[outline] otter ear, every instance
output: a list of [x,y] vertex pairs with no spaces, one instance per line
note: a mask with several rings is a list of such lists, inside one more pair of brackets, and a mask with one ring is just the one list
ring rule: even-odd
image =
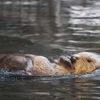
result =
[[75,61],[79,59],[79,57],[75,56],[74,56],[71,57],[71,61],[72,63],[77,62]]
[[73,61],[74,60],[78,60],[80,58],[76,56],[72,56]]

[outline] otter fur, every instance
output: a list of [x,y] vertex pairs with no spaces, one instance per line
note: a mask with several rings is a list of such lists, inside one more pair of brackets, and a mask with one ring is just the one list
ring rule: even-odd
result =
[[100,68],[100,55],[96,54],[97,53],[85,52],[79,52],[81,53],[74,54],[72,55],[71,60],[73,70],[74,70],[72,74],[83,74],[91,72],[95,70],[96,69]]
[[100,55],[94,54],[96,53],[84,52],[79,52],[81,53],[74,54],[71,56],[70,61],[66,60],[67,56],[63,57],[60,56],[58,59],[54,60],[51,62],[50,60],[43,56],[34,55],[30,54],[0,54],[0,68],[3,69],[10,71],[17,71],[27,74],[25,75],[38,76],[54,76],[61,75],[78,74],[83,74],[88,73],[95,70],[96,69],[100,67]]
[[71,67],[70,63],[63,58],[60,58],[55,61],[51,63],[47,58],[43,56],[39,56],[30,54],[0,54],[0,68],[2,68],[9,71],[17,71],[25,73],[26,75],[41,76],[53,76],[58,75],[69,74],[72,68]]

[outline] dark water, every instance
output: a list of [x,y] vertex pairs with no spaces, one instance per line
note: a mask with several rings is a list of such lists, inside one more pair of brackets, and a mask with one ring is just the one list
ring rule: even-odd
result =
[[30,81],[22,80],[18,80],[14,81],[14,79],[11,79],[11,81],[5,82],[1,82],[0,85],[0,96],[1,100],[32,100],[95,100],[100,99],[100,82],[99,77],[97,80],[96,78],[92,79],[82,79],[76,78],[78,79],[68,79],[52,80],[36,81],[32,80]]
[[[71,54],[76,53],[82,51],[96,52],[96,53],[100,54],[100,0],[15,0],[17,1],[11,0],[1,0],[0,3],[0,53],[30,53],[39,55],[50,56],[58,55],[64,53]],[[56,100],[99,100],[100,98],[100,76],[96,75],[95,78],[93,74],[88,74],[90,75],[85,75],[84,74],[82,78],[74,77],[69,77],[71,78],[66,77],[62,78],[44,78],[39,80],[32,78],[34,79],[21,79],[13,78],[5,80],[1,76],[0,89],[0,100]]]

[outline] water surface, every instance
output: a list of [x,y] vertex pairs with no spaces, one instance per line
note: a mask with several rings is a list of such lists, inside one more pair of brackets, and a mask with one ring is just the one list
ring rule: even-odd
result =
[[[9,0],[1,0],[0,3],[0,53],[30,53],[38,55],[48,56],[52,56],[62,54],[62,53],[71,54],[76,53],[82,51],[96,52],[96,53],[100,54],[100,1],[98,0],[42,0],[15,0],[17,1]],[[100,98],[99,87],[100,89],[100,80],[99,71],[96,71],[99,73],[96,75],[92,74],[88,74],[84,75],[81,77],[63,77],[57,78],[27,79],[22,80],[24,79],[11,78],[7,80],[4,80],[2,76],[1,78],[0,87],[0,100],[36,100],[99,100]]]

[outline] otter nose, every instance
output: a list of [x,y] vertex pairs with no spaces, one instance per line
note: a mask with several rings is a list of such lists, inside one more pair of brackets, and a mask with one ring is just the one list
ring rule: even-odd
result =
[[78,61],[78,57],[74,56],[71,57],[71,62],[74,63],[76,62],[77,59]]

